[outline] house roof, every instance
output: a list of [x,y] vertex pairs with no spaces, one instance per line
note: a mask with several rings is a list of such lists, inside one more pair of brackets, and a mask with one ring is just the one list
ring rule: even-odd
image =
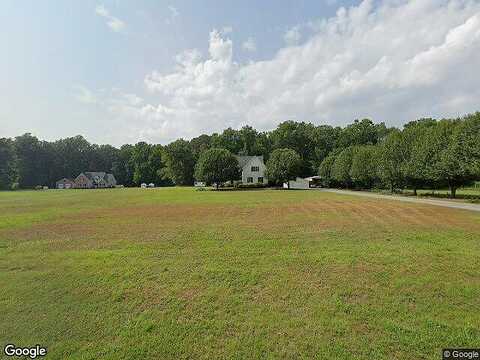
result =
[[104,172],[84,172],[85,176],[91,180],[95,180],[96,178],[105,179],[106,175],[106,173]]
[[242,168],[246,166],[252,159],[257,158],[261,160],[263,163],[263,155],[257,156],[245,156],[235,155],[239,163],[239,166]]
[[74,183],[74,180],[67,178],[63,178],[57,181],[56,182],[56,183],[65,182],[69,182]]
[[107,178],[107,181],[111,183],[116,182],[116,180],[113,174],[109,173],[106,174]]
[[85,172],[81,174],[83,174],[91,181],[96,183],[97,182],[102,180],[106,182],[114,185],[115,179],[114,175],[109,173],[103,172]]

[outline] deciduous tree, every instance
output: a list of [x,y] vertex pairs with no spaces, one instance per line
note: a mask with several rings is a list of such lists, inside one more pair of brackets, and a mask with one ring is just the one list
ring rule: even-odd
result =
[[350,171],[350,176],[354,184],[360,188],[371,189],[377,180],[378,174],[378,147],[371,145],[365,145],[361,146],[357,146],[353,148],[353,152],[352,163]]
[[164,158],[165,168],[164,175],[178,185],[193,185],[193,178],[195,161],[189,142],[182,139],[179,139],[164,147]]
[[3,190],[11,189],[13,184],[17,181],[17,167],[15,149],[13,141],[10,139],[4,138],[0,138],[0,189]]
[[287,148],[283,148],[281,149],[277,149],[272,152],[270,157],[266,165],[266,174],[269,181],[275,184],[281,184],[288,181],[296,178],[299,174],[301,166],[301,159],[297,152],[291,149]]
[[200,181],[205,181],[208,185],[215,183],[218,189],[219,184],[226,181],[234,181],[240,177],[240,171],[238,162],[234,155],[231,154],[228,150],[220,148],[212,148],[203,152],[200,156],[199,160],[196,165],[195,172],[195,178]]
[[350,173],[351,168],[352,164],[353,154],[353,147],[347,147],[338,154],[335,158],[332,168],[331,172],[331,176],[333,180],[347,188],[348,188],[352,185],[352,181]]

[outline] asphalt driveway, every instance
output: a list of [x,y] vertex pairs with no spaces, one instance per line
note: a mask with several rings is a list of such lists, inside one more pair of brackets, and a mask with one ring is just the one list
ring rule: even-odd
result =
[[350,195],[368,197],[372,198],[393,200],[423,204],[446,207],[450,208],[467,210],[474,211],[480,211],[480,204],[472,204],[459,202],[448,200],[424,199],[420,199],[415,197],[411,197],[391,195],[384,195],[361,191],[355,191],[332,189],[321,188],[320,191],[329,192],[346,195]]

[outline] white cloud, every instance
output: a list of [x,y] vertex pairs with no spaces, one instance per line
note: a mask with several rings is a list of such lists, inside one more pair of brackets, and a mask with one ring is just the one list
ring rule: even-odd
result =
[[102,5],[97,5],[95,9],[95,13],[99,16],[105,18],[107,22],[106,23],[112,31],[116,32],[120,32],[124,30],[126,26],[125,22],[116,17],[111,15],[109,11]]
[[424,116],[453,116],[478,110],[480,71],[480,3],[472,0],[387,0],[379,4],[371,0],[365,0],[358,6],[339,9],[333,18],[317,21],[314,34],[300,45],[283,47],[270,59],[242,64],[233,61],[233,43],[221,31],[213,30],[210,34],[208,55],[203,58],[198,50],[189,50],[177,56],[175,69],[168,73],[151,72],[143,80],[155,101],[128,101],[119,96],[117,102],[110,102],[109,109],[117,118],[125,119],[126,132],[137,139],[166,142],[179,137],[192,137],[204,132],[220,131],[229,126],[237,128],[248,123],[259,129],[272,129],[281,121],[292,119],[341,125],[366,116],[393,126]]
[[166,21],[167,24],[171,24],[175,22],[176,18],[180,15],[180,13],[177,8],[169,4],[168,9],[170,13],[169,16]]
[[73,87],[75,91],[74,98],[78,101],[85,104],[97,104],[98,102],[97,96],[94,93],[84,86],[80,85],[77,85]]
[[296,45],[301,39],[301,35],[299,26],[295,26],[285,32],[284,37],[284,39],[287,45]]
[[233,31],[233,27],[231,26],[224,26],[222,29],[222,33],[226,35],[227,34],[231,33]]
[[257,49],[255,41],[252,37],[249,37],[244,43],[243,41],[242,48],[245,50],[251,52],[255,52]]

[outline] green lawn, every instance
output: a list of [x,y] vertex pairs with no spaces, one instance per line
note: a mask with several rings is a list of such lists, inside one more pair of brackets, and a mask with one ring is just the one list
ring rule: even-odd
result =
[[461,210],[311,191],[275,191],[199,192],[189,188],[75,190],[0,192],[0,346],[10,343],[22,346],[40,344],[48,347],[47,359],[303,359],[438,359],[443,347],[479,347],[480,337],[480,214]]
[[[466,188],[458,188],[456,194],[459,197],[480,197],[480,187],[470,187]],[[418,195],[428,195],[433,194],[446,196],[450,195],[450,190],[448,189],[418,189],[417,192]],[[413,195],[413,191],[412,189],[403,190],[405,194]]]

